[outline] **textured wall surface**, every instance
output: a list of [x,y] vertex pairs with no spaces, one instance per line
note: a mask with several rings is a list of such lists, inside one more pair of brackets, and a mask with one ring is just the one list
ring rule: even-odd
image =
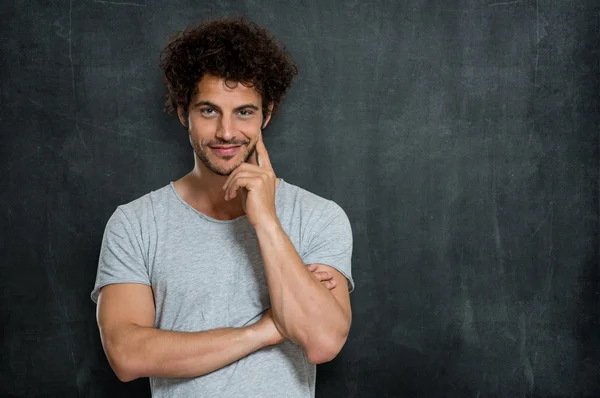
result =
[[278,176],[338,203],[349,215],[354,231],[353,271],[358,288],[352,294],[354,320],[349,340],[337,359],[318,368],[317,397],[561,397],[600,396],[600,242],[599,229],[600,113],[600,7],[596,1],[525,0],[521,1],[469,0],[277,2],[273,1],[35,0],[3,2],[0,49],[0,204],[1,208],[0,271],[0,396],[132,397],[149,395],[147,379],[125,384],[115,378],[103,353],[89,294],[93,286],[103,228],[115,208],[184,175],[194,164],[187,137],[175,118],[163,113],[164,90],[158,65],[159,54],[171,34],[205,18],[244,15],[273,31],[298,63],[299,74],[279,113],[265,132],[265,141]]

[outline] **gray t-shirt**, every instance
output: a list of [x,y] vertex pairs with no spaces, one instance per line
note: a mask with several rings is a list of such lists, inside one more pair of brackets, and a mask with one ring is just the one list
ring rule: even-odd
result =
[[[93,301],[97,302],[99,291],[103,286],[116,283],[140,283],[152,286],[156,309],[155,327],[165,330],[182,331],[204,331],[218,328],[239,327],[255,323],[270,306],[270,301],[262,259],[255,230],[245,216],[230,220],[216,220],[194,209],[180,197],[171,183],[117,209],[107,223],[102,244],[95,287],[91,295]],[[281,344],[264,348],[214,372],[197,378],[181,379],[149,378],[154,397],[314,397],[316,367],[308,362],[304,351],[293,342],[286,341]],[[276,211],[280,222],[305,264],[318,263],[330,265],[347,277],[350,291],[355,287],[351,274],[352,232],[348,217],[340,206],[281,179],[276,191]]]

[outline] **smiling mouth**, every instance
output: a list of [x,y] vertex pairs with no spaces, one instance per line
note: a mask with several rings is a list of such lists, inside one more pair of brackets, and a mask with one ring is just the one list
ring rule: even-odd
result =
[[219,156],[223,157],[228,156],[232,156],[238,153],[242,147],[243,146],[228,146],[226,147],[210,147],[213,152],[214,153]]

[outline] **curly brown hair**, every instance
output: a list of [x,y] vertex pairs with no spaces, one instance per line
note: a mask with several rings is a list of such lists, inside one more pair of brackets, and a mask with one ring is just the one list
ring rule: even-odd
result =
[[166,96],[166,111],[171,114],[175,113],[180,105],[186,114],[190,101],[197,92],[197,84],[205,74],[218,76],[229,82],[240,82],[248,86],[252,86],[261,94],[263,105],[263,117],[267,116],[269,112],[267,104],[273,104],[273,110],[277,109],[284,95],[298,71],[294,62],[283,46],[264,28],[240,18],[241,19],[220,19],[207,21],[178,33],[171,39],[161,54],[160,65],[163,70],[168,92]]

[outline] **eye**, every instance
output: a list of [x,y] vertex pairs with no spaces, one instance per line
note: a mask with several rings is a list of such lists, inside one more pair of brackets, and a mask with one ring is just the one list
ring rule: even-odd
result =
[[204,108],[200,111],[202,115],[207,116],[211,116],[215,114],[217,114],[216,113],[215,109],[211,108]]
[[247,117],[249,117],[253,115],[254,113],[254,111],[250,110],[240,110],[239,112],[240,116]]

